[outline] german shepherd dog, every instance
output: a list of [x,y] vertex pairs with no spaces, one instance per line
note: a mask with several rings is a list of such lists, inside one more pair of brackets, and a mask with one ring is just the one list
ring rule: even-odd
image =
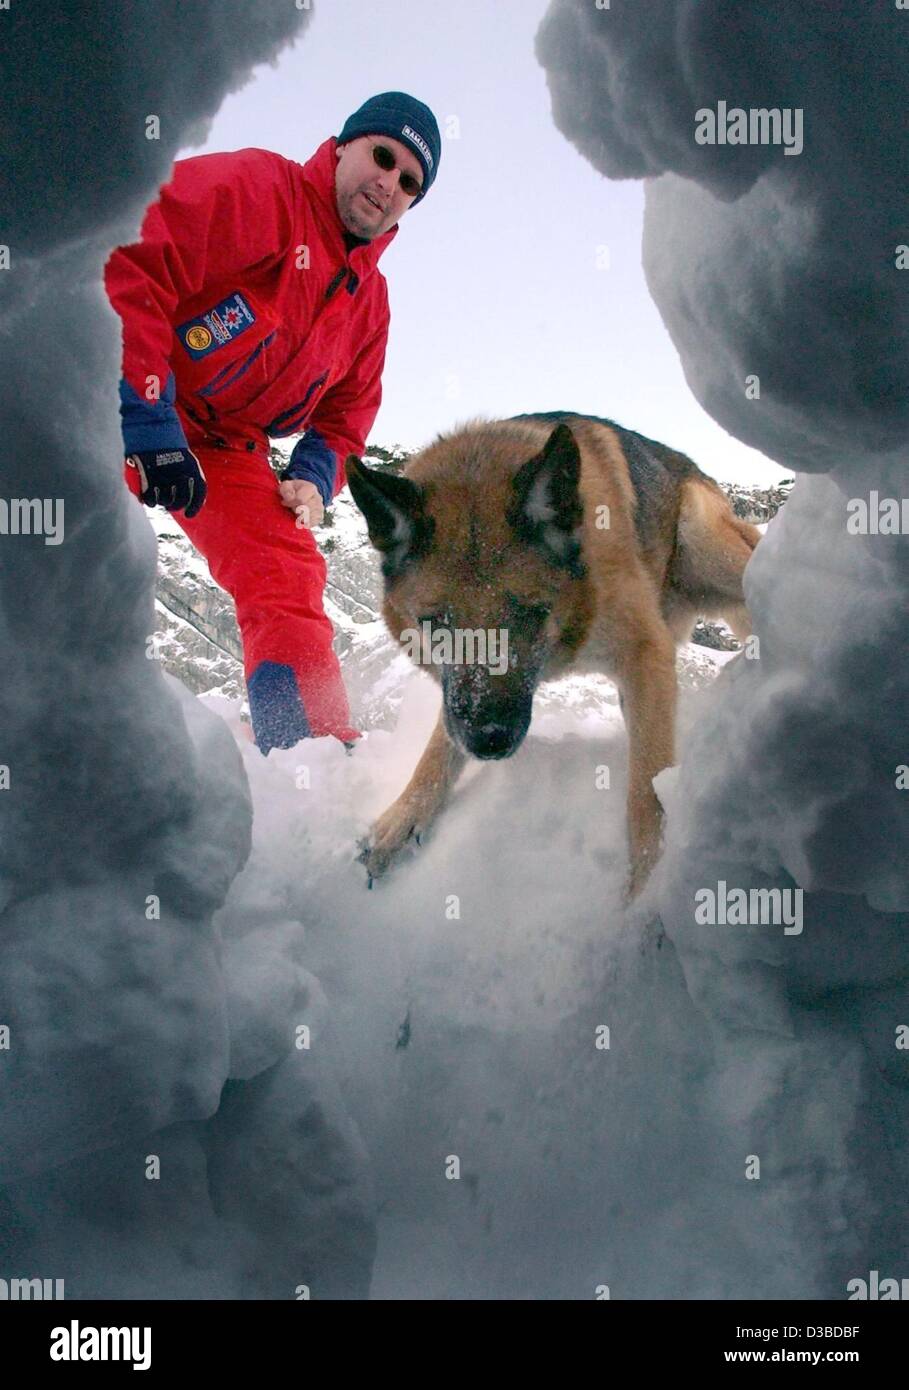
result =
[[570,671],[602,671],[616,682],[631,744],[627,810],[630,856],[629,896],[639,892],[659,854],[663,816],[652,779],[674,761],[675,645],[688,637],[697,616],[722,615],[741,639],[751,631],[742,588],[743,571],[761,533],[735,516],[722,490],[685,455],[607,420],[564,411],[489,422],[476,421],[438,439],[410,460],[403,477],[368,468],[353,455],[345,463],[352,496],[366,519],[370,540],[380,555],[384,582],[383,616],[393,636],[415,655],[414,634],[498,633],[509,651],[505,669],[494,671],[489,662],[428,658],[425,643],[416,656],[442,684],[443,702],[438,723],[406,789],[375,823],[360,854],[371,879],[384,872],[411,837],[417,839],[433,823],[468,756],[497,760],[514,754],[528,732],[536,686]]

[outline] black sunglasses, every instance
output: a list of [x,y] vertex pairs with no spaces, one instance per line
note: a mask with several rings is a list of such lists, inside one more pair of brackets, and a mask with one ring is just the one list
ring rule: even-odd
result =
[[[375,163],[386,172],[394,170],[397,166],[396,157],[392,150],[382,144],[377,144],[372,147],[372,153]],[[414,197],[422,192],[422,183],[413,175],[402,170],[399,177],[399,185],[401,189],[407,196]]]

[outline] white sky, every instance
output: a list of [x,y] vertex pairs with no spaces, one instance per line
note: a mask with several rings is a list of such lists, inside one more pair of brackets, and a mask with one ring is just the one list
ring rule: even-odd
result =
[[[641,266],[642,183],[604,180],[560,134],[553,124],[544,73],[534,57],[533,39],[549,0],[465,0],[427,5],[425,0],[313,0],[313,17],[297,43],[283,51],[276,67],[259,66],[247,86],[226,99],[203,145],[179,151],[184,155],[258,145],[304,162],[366,97],[391,88],[408,91],[433,108],[444,136],[439,174],[427,198],[402,219],[398,237],[379,263],[390,284],[391,326],[381,409],[371,436],[372,443],[416,448],[457,423],[479,415],[491,418],[535,410],[570,409],[609,417],[689,453],[703,469],[724,480],[773,482],[786,471],[730,436],[701,409],[686,385],[678,357],[647,290]],[[608,247],[609,269],[596,267],[600,247]],[[449,118],[457,118],[459,138],[445,135]]]

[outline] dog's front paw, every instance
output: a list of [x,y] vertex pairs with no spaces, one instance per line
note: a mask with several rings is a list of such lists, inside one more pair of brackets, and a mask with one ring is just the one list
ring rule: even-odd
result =
[[394,861],[407,846],[418,847],[421,841],[422,828],[411,806],[400,807],[396,803],[378,819],[367,836],[359,844],[360,852],[356,859],[366,867],[370,888],[374,879],[385,874]]

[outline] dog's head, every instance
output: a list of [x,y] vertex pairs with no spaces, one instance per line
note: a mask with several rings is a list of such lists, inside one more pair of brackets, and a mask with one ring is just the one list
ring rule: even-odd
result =
[[474,425],[439,441],[412,460],[404,477],[368,468],[352,455],[346,465],[351,494],[366,518],[370,539],[381,556],[385,587],[384,619],[399,642],[442,683],[446,726],[451,737],[469,754],[484,759],[508,757],[520,746],[530,724],[534,691],[542,678],[567,667],[588,629],[593,605],[581,545],[580,453],[571,429],[560,423],[531,457],[526,430],[509,433]]

